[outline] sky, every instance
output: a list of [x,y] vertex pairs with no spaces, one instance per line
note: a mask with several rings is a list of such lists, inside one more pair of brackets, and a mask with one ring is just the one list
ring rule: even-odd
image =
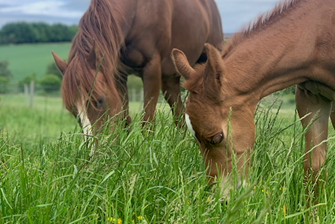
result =
[[[88,7],[90,0],[0,0],[0,27],[9,22],[16,22],[20,21],[33,22],[62,23],[70,25],[78,23],[81,17]],[[250,21],[254,19],[260,14],[274,7],[280,0],[216,0],[221,16],[224,33],[231,33],[239,31],[240,29]]]

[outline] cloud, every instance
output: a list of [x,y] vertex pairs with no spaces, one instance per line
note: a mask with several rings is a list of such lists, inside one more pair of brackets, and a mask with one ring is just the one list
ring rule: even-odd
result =
[[66,10],[61,7],[67,4],[65,2],[52,0],[53,1],[39,1],[27,3],[25,4],[13,5],[1,8],[0,9],[0,13],[10,13],[26,15],[31,15],[38,16],[36,15],[54,17],[79,18],[82,16],[83,12],[74,10]]
[[[77,24],[82,16],[89,6],[90,0],[0,0],[0,27],[9,22],[25,21],[30,22],[39,22],[41,21],[49,23],[54,23]],[[252,20],[256,18],[260,14],[265,12],[273,7],[280,0],[216,0],[220,13],[222,21],[223,29],[225,33],[230,33],[238,31]]]

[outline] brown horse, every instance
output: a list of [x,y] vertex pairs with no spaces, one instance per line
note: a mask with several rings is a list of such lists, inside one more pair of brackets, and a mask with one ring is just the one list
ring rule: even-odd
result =
[[[326,155],[326,142],[328,131],[328,121],[330,116],[335,127],[335,113],[332,109],[332,103],[335,99],[335,0],[293,0],[284,2],[278,5],[270,12],[262,16],[244,32],[235,34],[230,43],[225,46],[221,53],[209,44],[206,44],[207,62],[194,68],[190,67],[183,52],[176,49],[172,52],[177,70],[185,79],[184,87],[191,92],[186,103],[186,119],[189,128],[197,140],[211,179],[223,173],[223,182],[227,174],[232,172],[232,154],[236,154],[237,168],[240,172],[247,171],[247,161],[254,143],[255,127],[253,116],[257,105],[260,99],[276,91],[298,84],[296,90],[296,99],[297,109],[303,126],[307,128],[314,116],[318,118],[309,128],[305,136],[305,147],[304,169],[308,176],[312,171],[314,179],[325,161]],[[227,133],[228,121],[232,130]]]
[[130,121],[127,88],[126,83],[128,74],[133,74],[142,77],[144,88],[145,121],[153,119],[156,105],[161,87],[167,101],[172,109],[176,107],[174,114],[177,119],[183,107],[180,95],[180,75],[177,74],[170,56],[172,48],[180,48],[188,55],[190,65],[206,60],[203,55],[205,41],[219,47],[223,39],[220,16],[214,0],[92,0],[88,9],[81,19],[79,25],[79,30],[73,40],[67,64],[53,53],[55,63],[64,76],[62,86],[62,96],[66,108],[76,116],[80,117],[79,121],[86,135],[91,133],[91,125],[95,124],[94,132],[104,123],[102,116],[113,117],[118,114],[118,117],[127,118],[127,125]]

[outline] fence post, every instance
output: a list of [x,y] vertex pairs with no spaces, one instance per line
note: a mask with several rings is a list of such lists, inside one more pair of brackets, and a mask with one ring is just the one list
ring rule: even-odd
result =
[[34,91],[34,80],[31,80],[30,85],[30,107],[34,106],[33,105]]
[[136,102],[136,89],[133,88],[132,91],[132,101],[135,102]]
[[140,96],[140,102],[142,102],[143,104],[144,100],[144,91],[145,90],[141,89]]
[[144,108],[144,89],[142,88],[140,92],[140,110],[143,110]]
[[26,106],[29,106],[29,94],[28,85],[26,82],[24,85],[24,90],[25,100]]

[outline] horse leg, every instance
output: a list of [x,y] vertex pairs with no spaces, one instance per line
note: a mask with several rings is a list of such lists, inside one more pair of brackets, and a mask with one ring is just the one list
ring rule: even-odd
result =
[[152,57],[152,58],[143,69],[142,72],[142,76],[144,91],[144,116],[143,118],[144,122],[143,124],[144,126],[146,121],[151,121],[155,118],[154,117],[155,110],[159,95],[161,80],[161,58],[157,51],[155,52]]
[[175,123],[177,126],[179,122],[180,123],[182,119],[181,115],[183,108],[180,92],[180,76],[176,74],[172,74],[174,75],[163,75],[162,78],[162,91],[165,99],[168,103],[169,104],[173,114],[174,114],[175,119]]
[[333,101],[332,104],[332,110],[330,116],[333,128],[335,129],[335,105]]
[[[326,158],[326,151],[327,143],[322,141],[327,140],[328,134],[328,126],[329,118],[331,110],[332,102],[329,100],[320,96],[321,95],[315,95],[306,89],[299,85],[298,85],[296,89],[296,100],[297,108],[300,118],[301,118],[308,114],[306,117],[301,120],[303,127],[306,128],[309,124],[310,126],[308,130],[305,135],[305,146],[304,167],[305,173],[308,178],[312,176],[313,184],[316,184],[314,190],[315,194],[314,196],[316,200],[313,202],[316,203],[317,202],[318,190],[321,184],[317,177],[319,173],[321,167],[324,163]],[[314,123],[312,119],[316,119]],[[313,123],[310,125],[311,121]]]

